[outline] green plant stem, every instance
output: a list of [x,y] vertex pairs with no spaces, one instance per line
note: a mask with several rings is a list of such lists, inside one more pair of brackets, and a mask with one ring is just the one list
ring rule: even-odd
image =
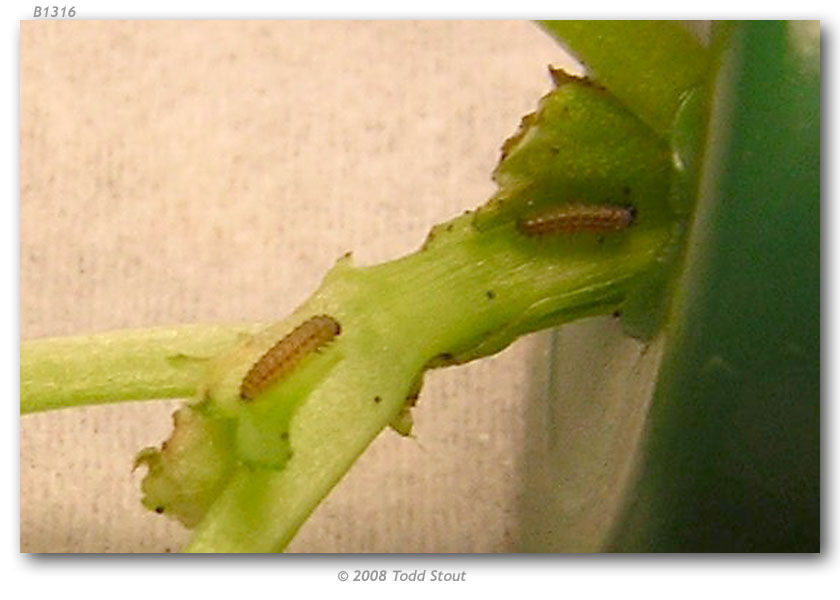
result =
[[[172,437],[160,448],[141,451],[137,462],[150,468],[143,484],[145,505],[196,527],[188,552],[273,552],[282,550],[307,517],[375,437],[390,423],[403,434],[410,430],[410,407],[429,368],[458,364],[498,352],[521,335],[584,317],[627,308],[667,248],[678,243],[679,227],[668,201],[675,167],[668,134],[689,90],[701,76],[704,55],[695,41],[672,32],[652,48],[645,38],[671,26],[600,25],[604,53],[615,53],[616,35],[629,47],[640,42],[629,63],[605,60],[601,47],[591,45],[594,30],[586,23],[569,28],[568,37],[625,106],[597,84],[555,72],[556,87],[505,145],[495,177],[501,189],[480,211],[434,227],[420,251],[383,265],[355,268],[347,256],[328,273],[321,286],[294,314],[235,343],[238,334],[255,332],[255,326],[111,334],[21,347],[22,412],[90,403],[194,395],[195,402],[178,412]],[[339,337],[293,366],[282,384],[261,391],[251,403],[240,400],[239,385],[258,359],[297,326],[316,315],[328,315],[342,326]],[[570,232],[561,235],[529,237],[517,231],[517,222],[546,208],[579,203],[632,205],[636,216],[631,226],[620,231]],[[687,69],[687,73],[661,84],[663,74]],[[618,71],[629,68],[629,80]]]
[[20,414],[87,405],[153,399],[192,397],[208,359],[237,342],[239,338],[260,329],[261,324],[193,325],[117,331],[93,335],[23,341],[20,347]]
[[[198,526],[186,552],[272,552],[282,550],[306,518],[370,442],[403,408],[412,383],[435,356],[459,362],[496,352],[524,333],[584,316],[612,311],[620,304],[636,276],[648,268],[668,236],[668,227],[647,228],[624,233],[605,241],[531,240],[514,232],[511,225],[481,232],[472,227],[470,214],[436,228],[434,239],[421,251],[388,264],[357,269],[342,261],[328,274],[321,288],[297,312],[298,316],[328,312],[342,324],[341,337],[325,352],[341,356],[337,363],[307,397],[292,419],[289,438],[294,455],[281,470],[239,464],[225,489]],[[234,352],[226,366],[232,374],[240,373],[239,360],[246,368],[251,361]]]

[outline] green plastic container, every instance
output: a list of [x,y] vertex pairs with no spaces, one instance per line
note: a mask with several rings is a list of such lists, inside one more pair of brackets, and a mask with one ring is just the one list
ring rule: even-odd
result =
[[554,361],[543,375],[549,391],[534,403],[534,428],[523,508],[524,551],[704,552],[818,552],[820,548],[820,41],[819,22],[735,22],[716,26],[712,44],[719,59],[698,204],[690,222],[685,261],[680,270],[664,333],[647,345],[623,336],[617,322],[602,318],[565,327],[555,337]]

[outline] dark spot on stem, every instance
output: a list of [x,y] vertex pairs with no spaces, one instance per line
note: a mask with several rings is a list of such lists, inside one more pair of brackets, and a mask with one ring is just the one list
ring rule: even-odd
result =
[[281,440],[285,440],[284,441],[289,439],[289,432],[287,431],[283,431],[285,432],[281,432],[280,435]]
[[382,400],[383,399],[379,396],[375,396],[374,401],[376,403],[380,403]]
[[164,507],[162,506],[156,506],[154,510],[156,513],[161,514],[164,512]]
[[613,318],[617,318],[621,316],[621,311],[619,310],[615,310],[612,314]]
[[496,295],[494,291],[492,290],[487,290],[486,295],[489,300],[490,300],[494,299]]

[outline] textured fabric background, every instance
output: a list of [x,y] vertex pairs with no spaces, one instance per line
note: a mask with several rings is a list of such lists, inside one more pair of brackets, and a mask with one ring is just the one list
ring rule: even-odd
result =
[[[21,22],[21,90],[20,323],[22,339],[172,323],[278,319],[292,310],[315,289],[326,270],[348,249],[360,265],[384,261],[417,249],[430,226],[484,202],[495,188],[490,179],[500,145],[550,87],[546,64],[569,65],[563,51],[534,25],[526,22],[133,21],[51,22]],[[302,552],[507,552],[517,550],[522,440],[527,434],[524,408],[533,389],[533,366],[545,363],[544,346],[536,335],[480,363],[430,373],[416,412],[416,441],[385,431],[307,522],[288,550]],[[167,518],[145,511],[139,504],[141,472],[131,473],[133,453],[168,436],[173,402],[153,402],[69,410],[23,417],[20,429],[21,550],[32,552],[160,552],[177,549],[189,533]]]

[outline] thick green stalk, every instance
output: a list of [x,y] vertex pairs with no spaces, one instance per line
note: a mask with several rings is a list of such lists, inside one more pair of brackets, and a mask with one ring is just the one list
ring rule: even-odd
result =
[[86,405],[152,399],[192,397],[202,375],[206,360],[260,328],[259,324],[198,325],[117,331],[76,337],[22,341],[20,348],[20,414]]
[[[342,324],[342,334],[321,356],[326,363],[332,354],[335,364],[296,410],[288,431],[293,456],[281,470],[259,466],[259,457],[251,455],[235,469],[226,488],[199,525],[187,552],[270,552],[282,549],[313,509],[383,427],[400,415],[415,379],[431,361],[457,362],[496,352],[521,334],[588,314],[605,313],[619,305],[637,275],[648,268],[670,233],[665,226],[615,234],[600,243],[595,235],[585,239],[535,240],[519,235],[509,225],[481,233],[472,226],[470,214],[443,225],[425,249],[397,261],[359,270],[342,261],[328,274],[322,286],[290,321],[299,322],[309,315],[328,313]],[[237,351],[219,360],[219,369],[231,374],[229,385],[223,378],[207,390],[216,405],[225,405],[224,412],[232,409],[223,396],[234,388],[252,359]],[[256,400],[267,404],[291,401],[279,395]],[[292,323],[286,322],[275,331],[289,331]]]

